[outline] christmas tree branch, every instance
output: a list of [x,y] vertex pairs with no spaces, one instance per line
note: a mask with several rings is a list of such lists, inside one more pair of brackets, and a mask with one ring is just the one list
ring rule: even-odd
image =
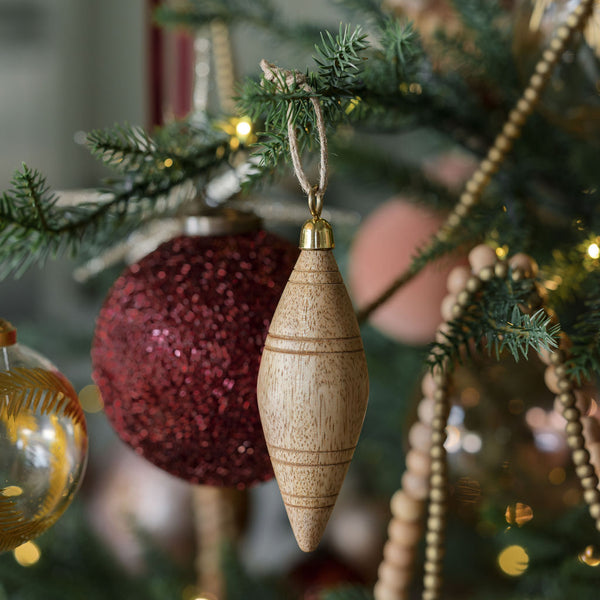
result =
[[482,343],[488,353],[498,358],[503,351],[508,350],[515,360],[527,356],[529,350],[552,349],[557,347],[560,327],[552,324],[552,319],[541,309],[529,314],[522,309],[531,310],[531,300],[536,298],[533,280],[527,279],[513,282],[510,273],[507,279],[494,279],[484,284],[480,292],[475,295],[470,305],[465,308],[463,314],[448,323],[448,330],[443,333],[444,340],[432,343],[427,362],[431,368],[439,367],[452,369],[453,364],[470,355],[472,351],[471,342]]
[[287,42],[293,41],[312,46],[320,33],[320,29],[315,25],[304,23],[291,25],[280,13],[271,1],[265,0],[255,0],[251,2],[244,0],[191,0],[182,7],[173,6],[166,4],[159,6],[154,13],[154,18],[159,25],[167,27],[186,27],[196,30],[217,20],[230,25],[250,25],[261,29]]

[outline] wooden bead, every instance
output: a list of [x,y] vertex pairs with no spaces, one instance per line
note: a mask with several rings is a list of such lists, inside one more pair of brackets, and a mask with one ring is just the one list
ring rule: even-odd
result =
[[[445,483],[447,472],[447,465],[446,460],[432,460],[430,468],[430,474],[433,475],[442,476]],[[444,485],[440,487],[446,487]]]
[[480,288],[482,283],[480,279],[476,276],[471,276],[467,282],[466,284],[466,288],[470,293],[474,293],[478,291]]
[[566,352],[562,349],[558,348],[560,349],[553,350],[555,351],[550,355],[550,360],[551,364],[556,366],[560,364],[564,363],[567,357]]
[[451,311],[452,315],[452,319],[456,319],[461,317],[464,311],[463,312],[463,308],[458,302],[452,307]]
[[580,417],[580,413],[578,409],[574,406],[570,407],[563,410],[563,417],[569,422],[578,421]]
[[572,451],[576,451],[583,448],[585,444],[585,441],[582,435],[567,435],[567,445]]
[[558,54],[553,49],[549,48],[543,52],[542,57],[545,62],[548,66],[548,68],[550,68],[552,64],[556,62],[558,58]]
[[425,550],[425,554],[426,560],[434,562],[440,562],[443,558],[445,553],[445,549],[441,546],[434,545],[430,546],[428,545]]
[[483,186],[482,181],[478,181],[473,178],[471,178],[467,183],[465,187],[466,190],[474,194],[478,194],[480,193]]
[[576,467],[588,463],[590,456],[588,451],[584,448],[580,448],[573,451],[572,456],[573,461]]
[[585,479],[583,478],[589,477],[595,473],[594,467],[590,464],[584,464],[577,467],[576,466],[576,470],[577,476],[581,479]]
[[435,503],[442,503],[446,502],[446,490],[441,488],[435,488],[430,490],[430,502]]
[[406,471],[401,478],[402,487],[406,492],[408,494],[412,497],[419,500],[424,500],[427,498],[429,490],[429,480],[417,474]]
[[598,503],[600,503],[600,491],[594,487],[590,489],[585,489],[583,496],[586,504],[591,505]]
[[412,569],[399,569],[388,563],[384,562],[379,565],[378,573],[379,581],[383,586],[396,591],[396,592],[401,591],[408,587],[412,578]]
[[418,450],[427,454],[431,445],[431,438],[432,428],[428,425],[417,420],[411,427],[408,434],[408,438],[411,448]]
[[482,172],[482,171],[478,170],[473,173],[471,179],[483,185],[486,185],[489,181],[490,177]]
[[571,33],[570,28],[565,25],[560,25],[556,31],[555,35],[559,40],[564,41],[565,41],[570,37]]
[[484,282],[490,281],[494,276],[494,267],[492,266],[485,266],[478,274],[479,278]]
[[592,489],[596,489],[598,485],[598,479],[595,474],[588,477],[582,478],[581,479],[581,484],[583,489],[586,490]]
[[568,436],[569,435],[581,435],[583,430],[583,428],[582,424],[578,421],[571,421],[566,424],[565,430]]
[[270,457],[290,522],[300,548],[305,551],[314,550],[319,543],[341,487],[359,437],[366,410],[368,394],[368,373],[360,332],[353,307],[331,250],[302,250],[272,319],[262,355],[258,377],[257,396],[261,420]]
[[445,530],[445,518],[437,516],[428,516],[427,523],[427,530],[440,533]]
[[454,208],[454,212],[462,218],[463,218],[469,214],[470,208],[464,204],[460,203],[456,204]]
[[446,452],[443,446],[443,442],[438,445],[432,444],[430,451],[430,456],[432,460],[445,459]]
[[390,507],[392,516],[410,522],[418,521],[422,517],[424,510],[424,505],[423,501],[418,500],[410,496],[403,490],[399,490],[395,492],[390,501]]
[[398,518],[392,518],[389,523],[388,528],[388,536],[390,541],[400,546],[406,546],[410,547],[416,545],[420,538],[422,529],[419,523],[406,521]]
[[433,418],[434,409],[435,401],[430,397],[424,397],[419,403],[417,409],[417,413],[420,421],[424,423],[430,423]]
[[433,396],[436,406],[440,404],[440,403],[444,403],[446,400],[447,393],[445,388],[443,387],[438,387],[434,393]]
[[[508,152],[511,148],[513,143],[511,138],[504,133],[505,128],[512,126],[508,122],[503,130],[503,133],[498,136],[495,141],[495,147],[499,149],[500,151],[504,153]],[[512,128],[509,130],[513,131]]]
[[507,277],[508,271],[508,267],[506,263],[504,262],[497,262],[494,267],[494,273],[496,277],[503,279]]
[[477,203],[478,198],[473,194],[469,192],[463,192],[460,197],[459,200],[460,204],[461,204],[465,206],[470,207]]
[[487,157],[492,163],[499,164],[502,160],[504,158],[504,154],[500,149],[495,146],[493,146],[493,147],[489,149]]
[[544,380],[547,388],[552,392],[556,394],[562,393],[558,386],[558,377],[554,366],[550,366],[546,368],[544,375]]
[[446,439],[446,433],[441,431],[439,431],[433,430],[431,436],[431,445],[433,446],[437,446],[442,445],[445,443]]
[[508,121],[518,127],[523,125],[526,121],[526,116],[520,111],[514,108],[509,114]]
[[449,293],[456,295],[465,289],[467,282],[471,275],[469,268],[465,266],[457,266],[450,271],[447,280],[447,288]]
[[569,392],[563,392],[559,394],[556,398],[562,407],[561,414],[565,409],[570,408],[576,405],[576,401],[577,397],[575,393],[567,391]]
[[593,503],[593,504],[589,506],[589,510],[590,514],[593,519],[600,519],[600,503]]
[[443,322],[438,328],[436,332],[435,341],[441,344],[446,344],[448,341],[448,336],[450,335],[452,328],[447,322]]
[[538,73],[534,73],[530,78],[529,82],[529,86],[533,89],[537,90],[538,92],[542,88],[545,82],[544,77]]
[[441,571],[441,561],[439,560],[431,560],[427,559],[424,564],[424,572],[427,573],[440,573]]
[[452,214],[448,215],[446,223],[449,227],[454,228],[458,226],[462,221],[461,216],[455,213],[450,213]]
[[539,98],[539,94],[536,90],[529,88],[527,88],[524,93],[524,98],[532,104],[536,103]]
[[[520,134],[520,128],[509,120],[503,127],[503,133],[506,137],[511,139],[511,146],[512,144],[512,140],[518,138]],[[523,117],[523,123],[525,120]]]
[[425,589],[437,590],[441,587],[442,581],[441,575],[432,573],[427,573],[424,575],[423,582]]
[[[442,503],[437,503],[431,502],[429,506],[429,514],[433,516],[444,516],[447,511],[446,505]],[[436,490],[434,488],[432,491]]]
[[406,600],[409,598],[408,591],[402,592],[388,586],[381,582],[377,582],[375,585],[373,590],[374,600]]
[[457,304],[460,306],[464,308],[470,305],[472,301],[471,294],[466,290],[462,290],[457,296]]
[[550,70],[550,66],[543,56],[543,60],[537,63],[535,69],[536,73],[543,75],[547,74]]
[[433,530],[427,530],[425,537],[425,542],[427,546],[443,546],[445,541],[445,536],[443,531]]
[[567,18],[565,22],[568,27],[572,29],[575,29],[579,24],[579,20],[578,16],[574,14],[570,14]]
[[533,106],[530,100],[524,97],[518,100],[516,107],[516,110],[526,116],[533,110]]
[[456,304],[456,296],[453,294],[449,294],[443,298],[440,309],[442,317],[445,321],[450,321],[454,318],[453,311],[454,307]]
[[487,158],[482,161],[480,165],[480,169],[486,174],[491,176],[498,170],[499,166],[498,164],[493,162]]
[[430,472],[431,460],[429,453],[425,453],[415,449],[411,449],[406,456],[406,465],[408,470],[423,477],[428,477]]
[[491,247],[484,244],[480,244],[472,249],[467,257],[472,268],[473,273],[477,274],[485,267],[494,265],[497,259],[495,251]]
[[384,544],[383,553],[384,561],[400,569],[406,569],[411,566],[415,558],[415,549],[404,545],[398,545],[389,540]]
[[429,481],[431,488],[445,488],[447,483],[447,478],[443,475],[439,473],[435,472],[434,467],[438,467],[440,463],[436,462],[432,462],[432,473]]

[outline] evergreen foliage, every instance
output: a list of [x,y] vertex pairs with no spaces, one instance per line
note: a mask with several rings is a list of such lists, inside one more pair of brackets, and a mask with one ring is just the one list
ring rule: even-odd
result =
[[[311,90],[292,80],[269,81],[258,76],[239,87],[238,109],[262,129],[255,147],[235,149],[218,123],[222,115],[208,115],[202,123],[195,117],[150,132],[122,124],[88,134],[88,146],[94,155],[117,174],[101,188],[106,198],[96,203],[62,206],[41,173],[24,165],[15,175],[11,189],[0,195],[0,278],[20,275],[32,265],[63,253],[78,255],[109,246],[147,221],[186,209],[192,187],[201,199],[211,178],[242,160],[251,161],[254,167],[245,184],[246,191],[277,179],[289,161],[287,126],[291,118],[304,153],[318,149],[316,118],[309,98],[319,98],[329,131],[332,167],[347,178],[392,192],[403,191],[431,206],[446,208],[455,205],[457,193],[431,181],[410,154],[390,151],[390,146],[415,133],[434,137],[442,145],[456,147],[481,160],[524,87],[511,50],[513,32],[506,9],[498,0],[452,0],[463,26],[457,35],[439,31],[434,42],[421,40],[415,27],[395,16],[379,0],[344,0],[338,3],[350,20],[362,25],[341,25],[336,33],[323,32],[310,23],[290,24],[268,0],[189,0],[184,9],[163,5],[155,14],[161,25],[202,27],[217,19],[232,25],[260,28],[287,44],[315,46],[314,63],[301,74]],[[435,238],[419,249],[388,295],[416,276],[429,262],[487,239],[514,252],[527,251],[542,265],[539,283],[547,288],[546,304],[557,312],[562,328],[572,336],[571,373],[581,381],[600,374],[600,264],[586,255],[587,245],[599,235],[598,141],[575,138],[534,113],[477,207],[448,239]],[[472,350],[469,340],[484,340],[484,347],[495,357],[507,350],[516,360],[532,349],[555,347],[559,330],[532,298],[533,282],[507,279],[487,282],[459,318],[452,321],[445,340],[432,345],[428,366],[465,359]],[[591,526],[580,513],[560,519],[549,531],[526,529],[511,532],[515,540],[526,538],[536,565],[517,585],[515,599],[593,598],[597,592],[598,574],[574,562]],[[366,430],[366,445],[356,453],[368,463],[382,461],[387,469],[401,462],[396,421],[387,414],[372,429],[395,426],[394,435]],[[230,554],[225,557],[232,598],[289,598],[280,588],[249,578]],[[323,595],[324,600],[369,600],[370,592],[357,588],[345,588]],[[0,598],[17,588],[17,575],[0,560]],[[374,350],[378,361],[371,371],[388,370],[389,341]],[[486,589],[481,598],[510,597],[504,585],[495,590]],[[13,598],[38,598],[45,592],[32,583],[34,595],[23,593]],[[386,492],[397,483],[400,467],[383,485]],[[388,443],[392,451],[375,449],[375,441]],[[85,598],[124,597],[112,592],[103,596],[90,594]],[[97,580],[115,575],[100,568]],[[84,554],[70,557],[76,566]],[[415,368],[402,381],[417,377]],[[40,572],[40,582],[52,575]],[[414,352],[405,362],[416,361]]]

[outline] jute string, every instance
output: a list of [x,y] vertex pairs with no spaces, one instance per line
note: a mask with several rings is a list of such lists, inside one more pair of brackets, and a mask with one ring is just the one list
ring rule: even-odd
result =
[[[319,181],[318,185],[311,184],[301,164],[296,128],[293,122],[293,110],[291,101],[287,111],[288,123],[288,136],[291,156],[295,174],[303,190],[307,194],[309,207],[313,218],[319,218],[321,214],[323,205],[323,198],[328,182],[328,156],[326,130],[322,109],[317,96],[311,95],[310,99],[315,112],[320,145],[320,158]],[[310,94],[314,94],[314,90],[308,85],[306,77],[301,73],[282,69],[263,59],[260,63],[265,79],[276,84],[281,92],[299,87]]]

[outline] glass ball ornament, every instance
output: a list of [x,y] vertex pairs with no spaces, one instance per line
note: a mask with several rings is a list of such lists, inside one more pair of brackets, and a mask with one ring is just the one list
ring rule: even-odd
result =
[[62,514],[72,501],[82,479],[87,460],[88,441],[86,423],[76,392],[66,378],[46,359],[34,351],[17,343],[15,327],[0,318],[0,551],[11,550],[46,531]]
[[272,478],[273,473],[258,412],[256,388],[260,358],[270,321],[298,255],[297,246],[258,227],[258,221],[231,212],[190,218],[186,226],[186,234],[166,242],[124,271],[112,287],[99,313],[92,349],[93,376],[101,391],[107,418],[121,439],[141,456],[160,468],[191,483],[242,489]]
[[[596,0],[593,11],[582,33],[576,34],[574,40],[560,58],[540,99],[539,109],[550,121],[563,129],[586,139],[597,139],[600,134],[600,0]],[[513,49],[521,76],[527,81],[558,27],[566,22],[568,16],[578,4],[580,0],[518,0],[515,9],[515,16]]]

